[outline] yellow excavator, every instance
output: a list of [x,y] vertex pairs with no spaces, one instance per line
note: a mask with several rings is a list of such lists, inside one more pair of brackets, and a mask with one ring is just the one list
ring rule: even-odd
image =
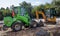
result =
[[54,8],[50,8],[45,11],[41,10],[43,11],[36,11],[36,19],[40,19],[39,16],[39,14],[41,14],[46,24],[47,23],[54,23],[55,25],[56,21],[56,10]]

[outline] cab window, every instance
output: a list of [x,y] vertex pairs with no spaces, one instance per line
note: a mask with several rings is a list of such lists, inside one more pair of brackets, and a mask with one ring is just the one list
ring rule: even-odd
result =
[[25,9],[26,8],[21,8],[21,10],[20,15],[24,16],[26,12]]

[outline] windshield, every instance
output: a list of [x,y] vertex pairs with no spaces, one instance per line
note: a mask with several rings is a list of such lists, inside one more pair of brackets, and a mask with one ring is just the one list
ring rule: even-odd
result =
[[24,7],[21,7],[17,8],[19,7],[14,7],[14,9],[13,9],[15,14],[19,14],[19,12],[21,16],[24,16],[26,13],[26,11]]
[[13,11],[17,14],[18,13],[18,9],[16,9]]
[[55,16],[56,12],[56,10],[54,9],[47,9],[46,12],[46,16],[50,18]]
[[24,16],[26,12],[25,8],[21,8],[21,10],[20,15]]
[[46,16],[50,18],[50,10],[46,10]]

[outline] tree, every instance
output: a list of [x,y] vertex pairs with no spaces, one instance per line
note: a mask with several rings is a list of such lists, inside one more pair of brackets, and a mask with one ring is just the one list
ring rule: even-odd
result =
[[53,7],[55,7],[57,12],[57,15],[60,16],[60,0],[53,0],[52,3]]
[[31,3],[28,3],[24,1],[21,3],[20,2],[20,6],[21,6],[27,9],[28,11],[28,9],[32,9],[32,7]]
[[5,8],[1,7],[0,11],[3,12],[5,11]]
[[37,11],[41,11],[41,9],[45,9],[45,5],[42,4],[38,6],[35,6],[32,10],[33,14],[34,13]]
[[45,4],[45,8],[51,8],[53,6],[51,4],[47,3]]
[[20,2],[20,6],[25,8],[28,13],[30,16],[31,17],[33,16],[30,14],[32,14],[31,10],[32,12],[32,7],[31,3],[28,3],[24,1],[21,3]]
[[5,10],[5,8],[1,7],[1,10]]
[[7,6],[6,11],[6,13],[10,13],[10,10]]

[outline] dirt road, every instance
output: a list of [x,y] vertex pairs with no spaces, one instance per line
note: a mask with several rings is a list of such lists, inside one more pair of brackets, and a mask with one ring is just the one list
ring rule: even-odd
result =
[[[17,32],[13,32],[13,31],[11,31],[11,29],[9,29],[9,30],[5,31],[2,30],[0,31],[0,36],[40,36],[40,34],[43,34],[43,33],[45,34],[46,33],[46,35],[48,35],[48,36],[60,36],[60,24],[57,25],[48,25],[44,27],[31,28],[29,29],[29,28],[26,28],[22,30]],[[51,35],[50,33],[52,33]],[[47,32],[47,33],[46,32]]]

